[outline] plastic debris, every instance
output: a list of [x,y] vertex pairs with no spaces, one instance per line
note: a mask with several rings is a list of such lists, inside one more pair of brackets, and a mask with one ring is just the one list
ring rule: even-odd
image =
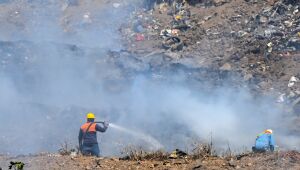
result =
[[184,152],[178,149],[177,149],[171,153],[169,157],[169,158],[174,159],[183,158],[187,156],[187,153]]
[[296,84],[295,83],[299,81],[299,79],[297,77],[293,76],[292,76],[289,81],[288,86],[288,87],[292,87]]
[[145,36],[143,34],[137,33],[136,36],[135,40],[138,41],[144,41],[145,40]]

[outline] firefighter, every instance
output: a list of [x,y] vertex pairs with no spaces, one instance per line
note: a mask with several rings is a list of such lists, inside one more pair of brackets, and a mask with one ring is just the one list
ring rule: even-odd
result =
[[101,126],[95,122],[95,115],[92,113],[88,113],[86,117],[87,118],[87,122],[82,125],[80,129],[78,138],[79,140],[79,149],[83,155],[91,155],[99,157],[100,156],[100,152],[97,139],[97,135],[96,133],[97,131],[101,132],[105,132],[107,129],[109,125],[107,122],[103,122],[103,126]]
[[275,148],[275,141],[273,135],[273,131],[270,129],[268,129],[258,135],[255,142],[255,146],[252,147],[253,152],[265,152],[269,151],[273,152]]

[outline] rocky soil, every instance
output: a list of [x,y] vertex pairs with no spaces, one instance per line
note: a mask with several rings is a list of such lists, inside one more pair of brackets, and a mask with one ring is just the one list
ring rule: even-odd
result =
[[152,158],[137,160],[122,160],[118,158],[104,158],[86,157],[78,156],[74,157],[70,156],[64,156],[53,154],[44,154],[32,156],[22,156],[11,158],[3,157],[5,156],[0,157],[0,165],[4,170],[8,166],[10,161],[22,161],[25,165],[25,169],[38,170],[62,170],[81,169],[85,170],[100,169],[121,169],[119,170],[128,169],[159,169],[163,170],[170,169],[178,170],[185,169],[197,170],[204,169],[259,169],[263,170],[274,169],[300,169],[300,153],[293,151],[288,152],[284,152],[260,154],[246,154],[228,157],[216,157],[210,156],[197,159],[189,158],[189,157],[174,159],[167,158],[163,159],[159,158]]

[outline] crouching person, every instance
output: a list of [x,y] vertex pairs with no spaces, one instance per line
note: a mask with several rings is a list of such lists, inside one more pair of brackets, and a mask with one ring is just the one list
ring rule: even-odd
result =
[[100,152],[97,139],[97,131],[101,132],[105,132],[108,127],[109,124],[105,122],[103,122],[103,126],[101,126],[95,122],[95,115],[92,113],[88,113],[87,116],[87,122],[81,126],[79,133],[78,140],[79,138],[79,148],[80,152],[84,155],[90,155],[99,157],[100,156]]
[[269,151],[273,152],[275,148],[275,141],[273,135],[273,131],[270,129],[268,129],[266,130],[257,136],[255,143],[255,146],[252,147],[252,151],[255,152],[265,152]]

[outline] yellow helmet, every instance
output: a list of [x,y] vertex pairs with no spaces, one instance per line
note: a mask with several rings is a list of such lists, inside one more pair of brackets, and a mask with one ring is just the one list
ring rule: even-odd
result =
[[272,134],[273,133],[272,129],[268,129],[264,131],[265,133]]
[[95,117],[94,113],[90,112],[89,112],[86,117],[88,118],[86,119],[95,119]]

